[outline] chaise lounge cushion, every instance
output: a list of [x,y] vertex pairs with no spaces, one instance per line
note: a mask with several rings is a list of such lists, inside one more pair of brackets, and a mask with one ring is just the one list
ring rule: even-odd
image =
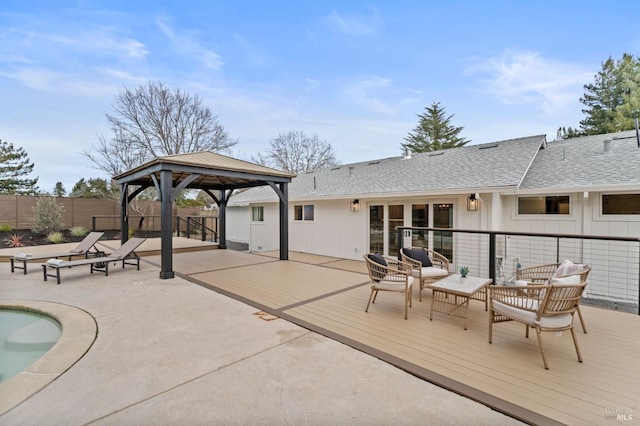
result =
[[421,262],[423,267],[424,268],[433,266],[431,261],[428,256],[427,251],[419,249],[415,249],[403,248],[403,253],[410,258]]

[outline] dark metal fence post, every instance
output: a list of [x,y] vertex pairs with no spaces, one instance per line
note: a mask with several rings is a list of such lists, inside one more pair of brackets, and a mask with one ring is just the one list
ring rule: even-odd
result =
[[202,237],[201,239],[202,241],[206,241],[206,232],[205,217],[203,216],[202,215],[201,220]]
[[398,248],[398,251],[397,256],[399,260],[401,258],[400,253],[401,253],[403,248],[404,248],[404,231],[407,229],[402,227],[397,227]]
[[489,235],[489,278],[493,280],[493,284],[497,284],[495,280],[495,267],[496,245],[496,233],[492,232]]
[[95,232],[96,230],[96,216],[92,216],[92,231]]

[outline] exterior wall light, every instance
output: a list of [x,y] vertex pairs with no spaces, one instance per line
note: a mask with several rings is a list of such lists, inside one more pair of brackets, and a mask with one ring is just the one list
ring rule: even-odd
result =
[[353,199],[355,200],[351,201],[350,207],[350,211],[353,212],[359,212],[360,208],[360,206],[359,199]]
[[479,204],[479,200],[476,198],[476,194],[470,194],[467,199],[467,211],[478,211]]

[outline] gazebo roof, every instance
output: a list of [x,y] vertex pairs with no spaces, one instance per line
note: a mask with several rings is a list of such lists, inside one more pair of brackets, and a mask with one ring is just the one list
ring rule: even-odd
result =
[[199,189],[214,189],[219,190],[223,189],[242,188],[265,185],[266,181],[277,182],[290,182],[294,175],[286,172],[211,152],[205,151],[196,153],[180,154],[158,157],[146,163],[113,177],[120,184],[140,185],[145,186],[154,185],[152,175],[159,180],[159,173],[164,170],[172,170],[172,178],[174,187],[188,176],[197,175],[186,188]]

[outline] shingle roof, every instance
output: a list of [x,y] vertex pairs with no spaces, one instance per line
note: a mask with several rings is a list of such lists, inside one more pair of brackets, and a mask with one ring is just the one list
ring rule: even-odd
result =
[[[546,149],[540,151],[521,185],[521,189],[525,190],[546,189],[575,190],[594,190],[598,187],[607,187],[629,185],[640,185],[640,148],[638,148],[635,131],[627,131],[611,134],[599,135],[549,142]],[[604,153],[604,143],[607,139],[611,140],[611,153]]]
[[290,182],[293,175],[289,173],[215,153],[205,151],[193,153],[172,155],[156,158],[148,162],[114,177],[118,183],[128,183],[132,185],[149,185],[153,184],[152,176],[163,170],[172,170],[172,186],[175,187],[186,179],[192,179],[186,188],[207,189],[217,189],[242,188],[265,185],[267,181]]
[[[389,194],[407,194],[411,195],[450,192],[478,192],[477,190],[489,188],[511,187],[515,189],[522,179],[536,153],[545,143],[545,135],[533,136],[426,153],[413,154],[411,158],[397,157],[350,164],[303,173],[294,178],[289,186],[289,199],[293,200],[383,196]],[[230,204],[242,204],[248,202],[275,201],[276,197],[270,188],[255,188],[230,198]]]

